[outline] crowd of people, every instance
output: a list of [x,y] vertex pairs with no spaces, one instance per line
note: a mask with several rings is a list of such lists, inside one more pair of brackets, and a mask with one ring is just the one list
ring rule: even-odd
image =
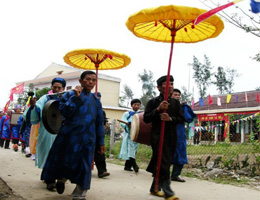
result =
[[[91,90],[95,87],[97,79],[95,72],[91,71],[84,71],[79,78],[79,85],[74,90],[66,91],[64,93],[61,98],[54,95],[65,90],[66,82],[63,78],[54,78],[51,83],[51,94],[44,95],[37,101],[33,96],[30,100],[30,105],[22,111],[21,105],[16,105],[14,111],[8,109],[6,113],[0,112],[0,147],[10,150],[10,141],[12,141],[12,149],[17,152],[21,145],[21,152],[26,154],[26,157],[31,157],[35,162],[35,166],[43,170],[40,179],[46,183],[46,188],[51,191],[56,191],[60,194],[64,193],[66,180],[76,185],[71,195],[72,200],[86,199],[86,192],[90,189],[93,163],[96,165],[99,179],[111,175],[107,172],[106,163],[104,137],[105,133],[104,128],[107,122],[106,114],[102,108],[101,97],[101,93],[91,93]],[[151,123],[151,139],[152,157],[146,170],[152,174],[153,178],[149,193],[154,196],[163,197],[168,200],[179,200],[170,186],[171,181],[186,182],[180,176],[184,164],[187,164],[186,139],[185,122],[190,123],[196,116],[186,102],[180,102],[181,91],[174,88],[174,79],[170,75],[170,80],[167,100],[165,100],[166,86],[166,82],[167,76],[162,76],[157,81],[157,87],[160,93],[160,95],[149,100],[145,108],[143,116],[144,123]],[[124,129],[119,158],[125,161],[124,170],[139,173],[139,167],[135,158],[138,148],[138,142],[132,140],[130,136],[132,118],[136,114],[140,113],[141,99],[132,99],[131,104],[131,110],[124,113],[122,117],[122,121],[121,125]],[[48,100],[59,100],[59,110],[62,116],[61,126],[57,135],[49,132],[44,125],[43,120],[43,109]],[[12,112],[21,114],[15,123],[11,122]],[[158,157],[162,131],[164,131],[163,141],[161,157]],[[170,173],[170,168],[173,163],[172,173]],[[161,164],[158,172],[158,163]]]

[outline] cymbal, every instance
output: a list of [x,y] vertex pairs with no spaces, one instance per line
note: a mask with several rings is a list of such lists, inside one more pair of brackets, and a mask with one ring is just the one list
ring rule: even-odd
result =
[[62,123],[62,115],[60,114],[59,107],[59,100],[49,100],[44,106],[42,114],[42,118],[44,126],[45,126],[46,130],[52,134],[58,134]]

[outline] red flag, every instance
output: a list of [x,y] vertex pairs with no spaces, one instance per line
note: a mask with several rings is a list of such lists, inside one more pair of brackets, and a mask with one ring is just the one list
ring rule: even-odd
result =
[[6,113],[10,104],[10,99],[6,104],[4,108],[3,112]]
[[10,100],[13,101],[13,94],[18,94],[23,93],[24,87],[24,83],[21,84],[11,89],[10,94],[11,92],[10,96]]
[[257,101],[259,104],[259,94],[257,93],[256,99],[257,97]]
[[208,105],[211,105],[213,102],[213,98],[212,100],[211,95],[209,95],[208,101],[209,99]]
[[192,109],[194,109],[194,98],[192,101]]

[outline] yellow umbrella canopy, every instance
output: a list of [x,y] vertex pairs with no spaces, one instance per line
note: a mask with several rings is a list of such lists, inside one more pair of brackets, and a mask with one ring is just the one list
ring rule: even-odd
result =
[[[105,70],[120,69],[127,66],[130,62],[130,58],[128,56],[114,52],[102,49],[78,49],[67,53],[64,57],[64,61],[68,64],[76,68],[88,70],[96,70],[97,80],[98,78],[98,70]],[[98,83],[97,81],[95,89],[95,93],[97,94],[97,91]]]
[[157,8],[144,9],[134,14],[129,17],[126,23],[127,28],[137,36],[145,39],[155,41],[162,42],[166,42],[171,43],[173,34],[175,36],[174,41],[176,43],[193,43],[216,37],[223,31],[224,25],[222,21],[219,17],[215,15],[209,18],[197,25],[193,24],[196,18],[201,14],[207,12],[206,10],[191,7],[181,6],[170,5],[166,6],[162,6]]
[[107,70],[120,69],[126,66],[130,63],[130,59],[128,56],[114,52],[102,49],[78,49],[67,53],[64,57],[64,61],[68,64],[76,68],[92,70],[94,70],[98,67],[98,70]]

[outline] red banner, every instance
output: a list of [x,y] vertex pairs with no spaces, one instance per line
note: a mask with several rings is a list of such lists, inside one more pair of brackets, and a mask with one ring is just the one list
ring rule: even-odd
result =
[[221,121],[225,120],[226,116],[225,117],[223,113],[219,113],[221,114],[201,114],[203,115],[197,114],[198,119],[200,122],[203,121]]

